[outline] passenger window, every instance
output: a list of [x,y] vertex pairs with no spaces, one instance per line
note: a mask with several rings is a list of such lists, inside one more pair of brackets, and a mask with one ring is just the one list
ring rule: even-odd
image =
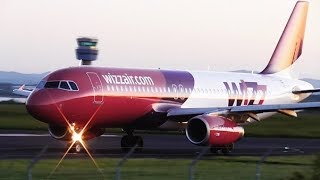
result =
[[67,82],[65,81],[61,81],[60,84],[59,88],[61,89],[70,90],[70,88]]
[[59,81],[49,81],[51,82],[47,82],[44,87],[47,88],[56,88],[56,90],[59,86]]

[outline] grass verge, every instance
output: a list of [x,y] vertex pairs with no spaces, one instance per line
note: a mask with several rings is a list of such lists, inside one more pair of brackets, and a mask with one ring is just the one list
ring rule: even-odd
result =
[[[101,170],[99,172],[90,159],[81,158],[83,159],[68,159],[64,160],[54,173],[50,177],[50,174],[58,162],[56,159],[48,159],[40,160],[34,167],[32,171],[33,179],[115,179],[116,165],[120,159],[114,158],[101,158],[95,159]],[[222,179],[226,180],[239,179],[255,179],[256,171],[256,165],[261,157],[247,157],[207,157],[196,165],[194,170],[195,174],[195,179]],[[160,179],[188,179],[188,169],[191,159],[129,159],[124,165],[121,171],[121,179]],[[287,156],[285,157],[269,157],[261,168],[261,179],[286,179],[295,172],[302,174],[309,177],[312,172],[312,166],[315,156]],[[0,179],[25,179],[27,175],[26,169],[31,160],[21,159],[13,160],[0,160]]]
[[29,115],[26,109],[24,104],[0,104],[0,129],[5,130],[47,130],[48,125],[44,123],[34,119],[33,117]]
[[262,121],[250,124],[244,127],[246,136],[263,137],[274,137],[297,138],[320,138],[320,112],[314,111],[306,111],[298,114],[298,118],[289,117],[284,115],[278,114]]

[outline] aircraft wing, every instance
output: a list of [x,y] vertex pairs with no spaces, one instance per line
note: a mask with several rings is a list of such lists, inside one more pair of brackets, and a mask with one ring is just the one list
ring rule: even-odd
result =
[[28,97],[32,92],[33,90],[24,89],[25,85],[23,85],[17,89],[14,89],[13,92],[15,94]]
[[[168,117],[190,116],[194,116],[204,114],[213,114],[220,115],[232,113],[249,113],[254,114],[266,112],[278,112],[291,116],[296,116],[295,110],[316,109],[320,109],[320,102],[304,102],[306,103],[287,104],[283,104],[263,105],[259,105],[237,106],[232,107],[206,108],[174,108],[169,110],[167,114]],[[255,119],[258,117],[253,117],[254,119],[258,120],[260,119]]]
[[309,93],[313,93],[320,92],[320,88],[314,88],[316,89],[302,90],[295,90],[291,92],[294,94],[298,94]]

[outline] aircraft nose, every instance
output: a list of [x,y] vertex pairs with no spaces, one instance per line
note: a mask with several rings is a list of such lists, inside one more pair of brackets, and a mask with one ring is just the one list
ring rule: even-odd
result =
[[46,123],[51,123],[60,118],[59,113],[55,105],[55,103],[46,90],[42,89],[43,90],[36,90],[31,94],[27,100],[26,104],[26,108],[30,115],[31,115],[35,118]]

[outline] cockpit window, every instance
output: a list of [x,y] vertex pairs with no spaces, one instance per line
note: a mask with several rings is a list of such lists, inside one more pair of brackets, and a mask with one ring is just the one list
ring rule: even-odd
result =
[[61,81],[60,84],[59,88],[62,89],[70,90],[70,88],[67,82],[65,81]]
[[56,88],[56,90],[59,86],[59,81],[50,81],[46,83],[44,87],[47,88]]
[[40,89],[44,88],[44,87],[46,83],[45,81],[40,81],[36,87],[36,88]]
[[[44,87],[44,88],[57,89],[72,91],[77,91],[79,90],[77,84],[75,82],[66,80],[61,80],[63,81],[49,81],[47,82],[43,81]],[[40,89],[41,85],[42,87],[41,82],[40,82],[37,87],[39,86]]]
[[78,91],[78,88],[75,82],[69,81],[69,84],[72,90],[77,91]]

